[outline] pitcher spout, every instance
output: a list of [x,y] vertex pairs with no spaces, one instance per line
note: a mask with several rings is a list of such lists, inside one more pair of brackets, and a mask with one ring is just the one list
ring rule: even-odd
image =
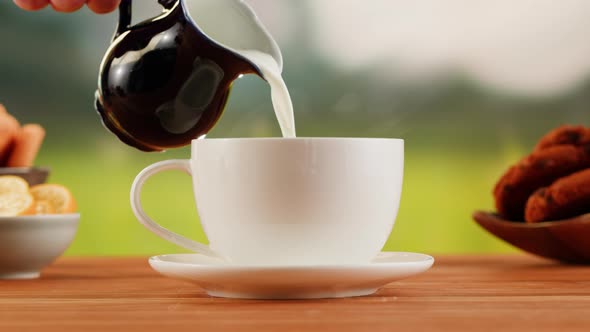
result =
[[[214,42],[231,51],[248,59],[249,52],[255,51],[270,55],[274,60],[282,72],[283,60],[279,47],[267,29],[259,19],[254,11],[247,3],[242,0],[180,0],[181,3],[189,17],[199,30]],[[215,16],[210,14],[215,12]]]

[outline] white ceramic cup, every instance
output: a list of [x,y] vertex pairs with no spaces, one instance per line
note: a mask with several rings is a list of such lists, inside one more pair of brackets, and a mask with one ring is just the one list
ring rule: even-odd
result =
[[[251,265],[291,265],[358,264],[367,263],[379,253],[391,233],[399,206],[403,178],[404,142],[398,139],[324,138],[257,138],[251,139],[205,139],[192,141],[192,159],[163,161],[146,168],[135,179],[131,192],[131,205],[138,220],[151,231],[169,241],[192,251],[225,259],[234,264]],[[140,195],[144,182],[155,173],[170,169],[182,170],[192,176],[194,193],[201,224],[210,243],[206,245],[191,240],[165,229],[148,217],[141,206]]]

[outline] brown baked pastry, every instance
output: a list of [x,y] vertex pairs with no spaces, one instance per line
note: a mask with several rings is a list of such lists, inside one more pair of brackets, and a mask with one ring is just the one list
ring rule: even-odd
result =
[[562,178],[553,183],[550,187],[537,190],[529,199],[527,203],[525,217],[527,222],[531,223],[569,218],[581,215],[590,212],[590,169],[587,169]]
[[539,151],[553,146],[562,145],[570,145],[581,146],[590,144],[590,128],[586,128],[582,126],[563,125],[553,130],[540,139],[535,148],[534,151]]
[[511,220],[520,221],[524,220],[525,214],[525,208],[528,198],[538,189],[551,185],[555,180],[573,173],[590,167],[590,149],[581,146],[565,145],[558,145],[545,148],[535,152],[521,160],[518,164],[512,167],[501,177],[494,190],[497,211],[505,218]]

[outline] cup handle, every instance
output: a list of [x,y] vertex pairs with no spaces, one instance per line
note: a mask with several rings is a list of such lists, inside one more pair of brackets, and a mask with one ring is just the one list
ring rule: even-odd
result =
[[132,186],[130,195],[132,210],[138,220],[149,230],[160,237],[179,246],[189,250],[195,252],[219,259],[227,260],[226,258],[212,250],[209,246],[189,239],[173,232],[161,226],[150,218],[143,209],[141,202],[141,193],[146,180],[156,174],[168,170],[178,170],[183,171],[192,177],[190,160],[169,160],[156,163],[146,168],[137,175]]

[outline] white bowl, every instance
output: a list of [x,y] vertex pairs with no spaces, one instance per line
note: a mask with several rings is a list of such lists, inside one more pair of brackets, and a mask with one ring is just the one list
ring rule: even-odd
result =
[[63,214],[59,215],[43,215],[12,217],[0,217],[0,279],[34,279],[40,277],[40,271],[65,252],[73,240],[77,231],[80,214]]

